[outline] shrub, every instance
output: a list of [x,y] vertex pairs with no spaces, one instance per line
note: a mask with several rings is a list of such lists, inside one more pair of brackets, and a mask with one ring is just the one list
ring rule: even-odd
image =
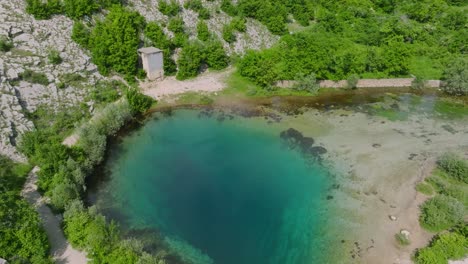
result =
[[359,75],[353,74],[349,76],[347,80],[347,88],[350,89],[355,89],[357,88],[357,84],[359,80]]
[[445,80],[445,84],[442,88],[446,93],[454,95],[463,95],[468,94],[468,58],[462,57],[456,59],[449,64],[446,68],[444,72],[443,77]]
[[396,235],[395,233],[395,238],[399,245],[406,246],[410,244],[411,243],[407,236],[403,235],[405,234],[398,233]]
[[197,35],[199,40],[203,41],[207,41],[210,37],[211,34],[210,33],[207,25],[204,21],[200,20],[197,25]]
[[229,43],[232,43],[236,41],[236,35],[235,35],[233,27],[230,25],[224,25],[222,32],[222,36],[225,41]]
[[420,224],[425,228],[431,231],[437,232],[452,227],[461,221],[462,221],[464,214],[464,206],[458,201],[454,198],[443,195],[438,195],[426,201],[421,207]]
[[79,21],[75,21],[72,29],[72,33],[71,38],[77,43],[83,47],[88,48],[89,41],[89,37],[90,31],[83,23]]
[[464,160],[460,157],[455,154],[451,153],[445,153],[438,161],[438,166],[450,176],[459,181],[466,183],[468,183],[468,161]]
[[223,0],[221,1],[221,5],[220,7],[222,11],[231,16],[236,16],[238,13],[238,9],[233,5],[232,0]]
[[223,69],[227,67],[229,62],[229,57],[227,56],[225,51],[221,42],[213,40],[213,41],[208,42],[204,48],[204,59],[207,65],[211,68],[216,69],[214,70],[219,70]]
[[13,44],[11,40],[10,40],[6,37],[1,36],[0,39],[0,51],[4,52],[8,52],[9,51],[13,48]]
[[48,57],[49,63],[54,64],[56,65],[61,63],[62,61],[62,59],[59,52],[56,50],[51,50],[48,55]]
[[434,238],[429,247],[419,250],[416,255],[415,260],[415,264],[432,264],[447,263],[448,259],[454,260],[463,258],[467,253],[468,241],[467,237],[464,236],[455,232],[441,234]]
[[79,19],[85,16],[89,16],[94,12],[98,11],[99,7],[98,3],[94,0],[65,0],[63,1],[64,5],[64,10],[66,15],[71,18],[75,19]]
[[41,0],[26,0],[26,12],[34,16],[34,18],[39,19],[49,19],[52,15],[57,14],[59,14],[63,12],[63,8],[62,3],[60,0],[49,0],[45,1]]
[[168,4],[166,0],[161,0],[163,1],[159,1],[158,6],[159,4],[159,11],[165,15],[168,16],[176,16],[180,11],[180,7],[178,3],[174,0],[171,0]]
[[299,74],[297,78],[296,77],[297,82],[293,87],[294,90],[301,91],[306,91],[313,94],[317,93],[319,89],[319,84],[314,73],[310,74],[306,76],[302,75]]
[[240,32],[245,32],[247,28],[246,23],[246,19],[243,17],[234,17],[230,23],[232,28]]
[[184,46],[181,52],[177,63],[179,68],[176,78],[179,80],[183,80],[197,76],[203,59],[203,48],[200,43],[189,43],[188,45]]
[[26,70],[20,74],[20,78],[25,81],[44,85],[48,85],[49,83],[49,81],[47,77],[44,73],[38,73],[28,69]]
[[184,25],[185,25],[183,19],[180,17],[175,17],[170,19],[167,27],[169,30],[175,33],[183,33],[185,32]]
[[411,84],[411,88],[417,90],[421,90],[425,88],[426,88],[427,82],[426,80],[420,77],[417,77],[413,79]]
[[133,88],[132,89],[128,89],[126,92],[126,97],[128,101],[131,111],[135,114],[139,113],[143,113],[148,109],[150,108],[154,101],[152,98],[139,92],[137,89]]

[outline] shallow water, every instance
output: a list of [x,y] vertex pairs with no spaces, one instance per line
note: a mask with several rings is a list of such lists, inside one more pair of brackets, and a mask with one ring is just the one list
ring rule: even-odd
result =
[[279,136],[279,132],[269,128],[266,122],[249,120],[238,117],[220,122],[213,117],[199,117],[197,110],[178,110],[172,116],[151,120],[143,127],[124,139],[112,153],[107,163],[107,168],[110,172],[110,178],[101,185],[95,195],[99,206],[109,211],[118,212],[118,219],[129,228],[153,228],[161,231],[169,245],[192,263],[221,263],[225,264],[244,263],[332,263],[332,257],[327,250],[337,238],[326,234],[332,218],[327,207],[326,193],[332,184],[328,170],[297,149],[293,149]]

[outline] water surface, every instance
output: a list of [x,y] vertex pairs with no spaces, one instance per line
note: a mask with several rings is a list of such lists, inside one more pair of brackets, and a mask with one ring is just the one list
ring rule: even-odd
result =
[[279,138],[279,131],[270,128],[265,121],[254,121],[239,117],[229,118],[221,122],[214,117],[200,117],[197,110],[177,110],[172,116],[156,118],[124,139],[122,143],[112,149],[106,167],[109,171],[110,178],[102,183],[95,194],[99,207],[119,213],[118,219],[128,228],[153,228],[161,231],[167,243],[187,260],[193,263],[250,264],[269,264],[334,263],[329,250],[337,238],[327,234],[333,218],[327,205],[327,192],[332,184],[329,171],[296,149],[291,149],[287,143]]

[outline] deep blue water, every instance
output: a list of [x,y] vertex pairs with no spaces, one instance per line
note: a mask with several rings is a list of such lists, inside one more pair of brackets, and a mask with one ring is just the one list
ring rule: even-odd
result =
[[196,110],[181,110],[168,117],[151,120],[143,127],[125,138],[119,146],[114,148],[106,165],[110,172],[110,179],[97,190],[98,201],[122,214],[121,220],[133,228],[151,227],[161,230],[173,248],[193,262],[208,263],[207,256],[215,263],[228,264],[284,264],[325,263],[331,258],[327,249],[331,247],[326,236],[327,220],[331,217],[327,210],[326,193],[331,184],[327,170],[307,159],[298,151],[290,148],[280,139],[279,134],[260,121],[256,124],[237,117],[220,123],[214,118],[199,118]]

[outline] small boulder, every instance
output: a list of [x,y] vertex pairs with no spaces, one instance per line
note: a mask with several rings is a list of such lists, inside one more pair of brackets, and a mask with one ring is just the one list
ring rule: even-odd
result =
[[389,215],[389,219],[392,221],[396,221],[398,218],[397,217],[393,215]]

